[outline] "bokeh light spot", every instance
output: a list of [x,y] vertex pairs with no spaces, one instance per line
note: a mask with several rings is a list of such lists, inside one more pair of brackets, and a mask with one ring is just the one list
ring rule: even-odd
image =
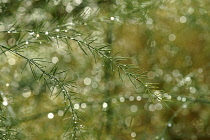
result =
[[15,65],[16,64],[16,60],[13,58],[9,58],[8,60],[8,64],[11,65]]
[[52,113],[48,113],[48,117],[49,119],[53,119],[54,118],[54,114]]
[[53,57],[52,59],[52,63],[56,64],[59,60],[58,57]]
[[174,34],[170,34],[168,37],[169,41],[175,41],[176,37],[176,35]]
[[84,84],[86,85],[90,85],[91,83],[91,79],[88,77],[87,76],[84,80]]

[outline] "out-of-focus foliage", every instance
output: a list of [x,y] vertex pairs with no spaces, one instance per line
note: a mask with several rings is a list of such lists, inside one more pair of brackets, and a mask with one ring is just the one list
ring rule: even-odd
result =
[[0,102],[0,139],[29,139],[33,140],[42,139],[64,139],[129,140],[150,139],[199,140],[205,140],[210,139],[210,119],[209,106],[210,102],[209,89],[210,80],[209,69],[210,52],[209,48],[210,40],[210,1],[204,0],[100,0],[0,0],[0,91],[1,95]]

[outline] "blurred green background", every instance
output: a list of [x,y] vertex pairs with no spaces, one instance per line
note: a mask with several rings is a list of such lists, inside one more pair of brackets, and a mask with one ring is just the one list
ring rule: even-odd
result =
[[[206,0],[129,0],[0,0],[0,76],[1,107],[0,112],[0,139],[19,139],[42,140],[70,139],[71,132],[76,128],[78,140],[82,137],[86,140],[151,140],[155,139],[166,140],[210,140],[210,113],[209,106],[210,102],[209,89],[210,77],[209,73],[210,67],[210,52],[209,48],[210,38],[210,1]],[[166,102],[171,109],[167,109],[158,100],[153,102],[145,92],[145,87],[139,83],[135,87],[129,79],[122,73],[122,81],[116,68],[110,70],[110,63],[98,56],[97,52],[91,53],[87,48],[81,49],[77,40],[91,42],[90,37],[95,41],[90,44],[94,47],[106,45],[111,51],[105,51],[106,55],[111,57],[118,52],[117,56],[130,57],[123,63],[128,64],[132,63],[147,72],[145,83],[158,83],[158,87],[164,90],[163,96],[171,101]],[[65,115],[66,104],[62,93],[55,98],[60,89],[55,87],[51,93],[45,80],[36,81],[31,69],[40,76],[41,70],[26,64],[26,60],[14,53],[9,52],[10,49],[28,58],[44,58],[36,62],[45,67],[47,71],[51,71],[56,64],[58,72],[67,71],[59,74],[60,78],[74,83],[75,87],[71,87],[73,97],[72,98],[73,107],[79,114],[79,124],[75,126],[71,123],[71,111],[68,107]],[[55,83],[48,81],[50,90]]]

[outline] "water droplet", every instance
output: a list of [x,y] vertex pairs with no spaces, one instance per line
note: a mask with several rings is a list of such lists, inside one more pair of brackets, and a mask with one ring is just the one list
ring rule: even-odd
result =
[[46,30],[45,35],[48,35],[50,33],[47,31]]
[[54,30],[57,32],[58,32],[61,30],[59,29]]
[[28,40],[27,42],[26,40],[25,44],[29,44]]

